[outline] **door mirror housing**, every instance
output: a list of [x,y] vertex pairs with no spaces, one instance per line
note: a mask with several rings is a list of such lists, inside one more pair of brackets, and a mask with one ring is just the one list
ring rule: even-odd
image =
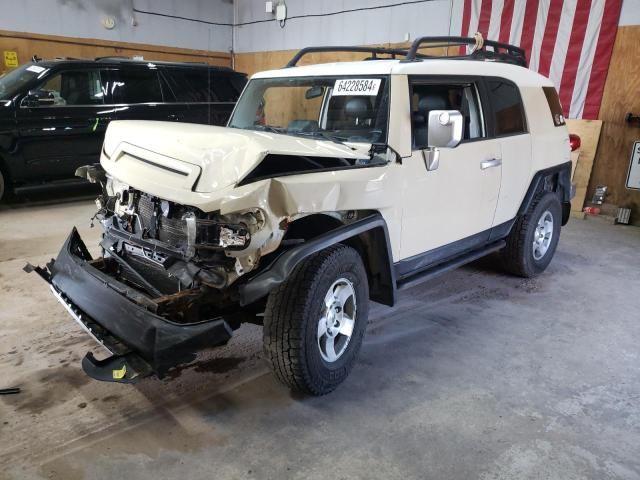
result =
[[317,85],[310,87],[305,93],[305,98],[308,100],[320,97],[324,94],[324,89],[321,85]]
[[21,106],[26,107],[30,107],[49,106],[54,105],[55,101],[54,95],[51,92],[43,90],[30,90],[28,94],[24,98],[21,103]]
[[428,113],[428,146],[434,148],[455,148],[461,141],[463,136],[464,118],[460,112],[456,110],[433,110]]

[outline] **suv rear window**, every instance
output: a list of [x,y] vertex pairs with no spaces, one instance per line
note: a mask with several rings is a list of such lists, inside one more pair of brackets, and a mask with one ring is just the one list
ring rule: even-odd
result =
[[207,75],[207,71],[203,69],[190,68],[186,69],[170,68],[164,70],[171,91],[177,103],[205,103],[211,101],[209,93],[209,81]]
[[497,136],[518,134],[526,132],[525,119],[521,97],[517,87],[513,84],[509,82],[500,80],[488,80],[489,96],[493,108],[494,114],[495,135]]
[[543,87],[543,91],[546,97],[552,116],[553,121],[555,126],[561,126],[566,124],[563,112],[556,89],[553,87]]
[[217,74],[212,72],[211,77],[211,81],[213,89],[214,100],[220,102],[236,102],[246,82],[244,77]]
[[123,70],[111,71],[109,77],[113,81],[112,92],[113,100],[117,103],[131,104],[142,103],[159,103],[163,101],[161,89],[157,71],[152,69],[146,70]]

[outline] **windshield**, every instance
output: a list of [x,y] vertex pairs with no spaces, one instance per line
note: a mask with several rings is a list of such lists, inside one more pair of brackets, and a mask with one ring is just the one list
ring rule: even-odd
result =
[[4,75],[0,76],[0,100],[9,100],[22,91],[23,87],[42,74],[47,68],[32,64],[27,64],[9,72]]
[[249,82],[238,102],[234,113],[229,122],[229,126],[235,128],[267,131],[285,134],[316,137],[332,141],[362,143],[386,143],[388,114],[388,78],[380,76],[362,76],[342,77],[307,77],[254,79]]

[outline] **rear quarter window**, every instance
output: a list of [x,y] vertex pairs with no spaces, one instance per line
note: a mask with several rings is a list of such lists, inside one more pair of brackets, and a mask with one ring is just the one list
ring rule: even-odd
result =
[[211,101],[209,77],[208,79],[207,69],[203,68],[171,68],[164,71],[168,83],[175,102],[182,103],[205,103]]
[[214,101],[223,102],[236,102],[246,82],[245,77],[220,74],[219,74],[212,70],[211,77],[211,82]]
[[516,85],[510,82],[499,80],[488,80],[488,92],[494,115],[494,127],[496,136],[511,135],[523,133],[527,132],[525,121],[524,109],[519,91]]
[[547,100],[551,113],[553,121],[555,126],[561,126],[566,124],[565,119],[559,97],[555,88],[553,87],[543,87],[543,91]]

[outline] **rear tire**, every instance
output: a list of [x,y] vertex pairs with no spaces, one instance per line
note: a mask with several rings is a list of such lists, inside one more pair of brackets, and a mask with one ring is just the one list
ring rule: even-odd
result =
[[367,324],[369,303],[368,279],[360,256],[355,249],[342,245],[335,245],[310,256],[297,266],[290,277],[269,295],[264,319],[263,340],[265,358],[280,381],[294,390],[313,395],[322,395],[332,391],[345,380],[354,364],[360,348]]
[[562,220],[562,209],[557,193],[547,192],[539,195],[526,213],[517,220],[507,239],[507,244],[501,253],[503,267],[510,273],[521,277],[530,278],[539,274],[546,269],[554,255],[559,239]]

